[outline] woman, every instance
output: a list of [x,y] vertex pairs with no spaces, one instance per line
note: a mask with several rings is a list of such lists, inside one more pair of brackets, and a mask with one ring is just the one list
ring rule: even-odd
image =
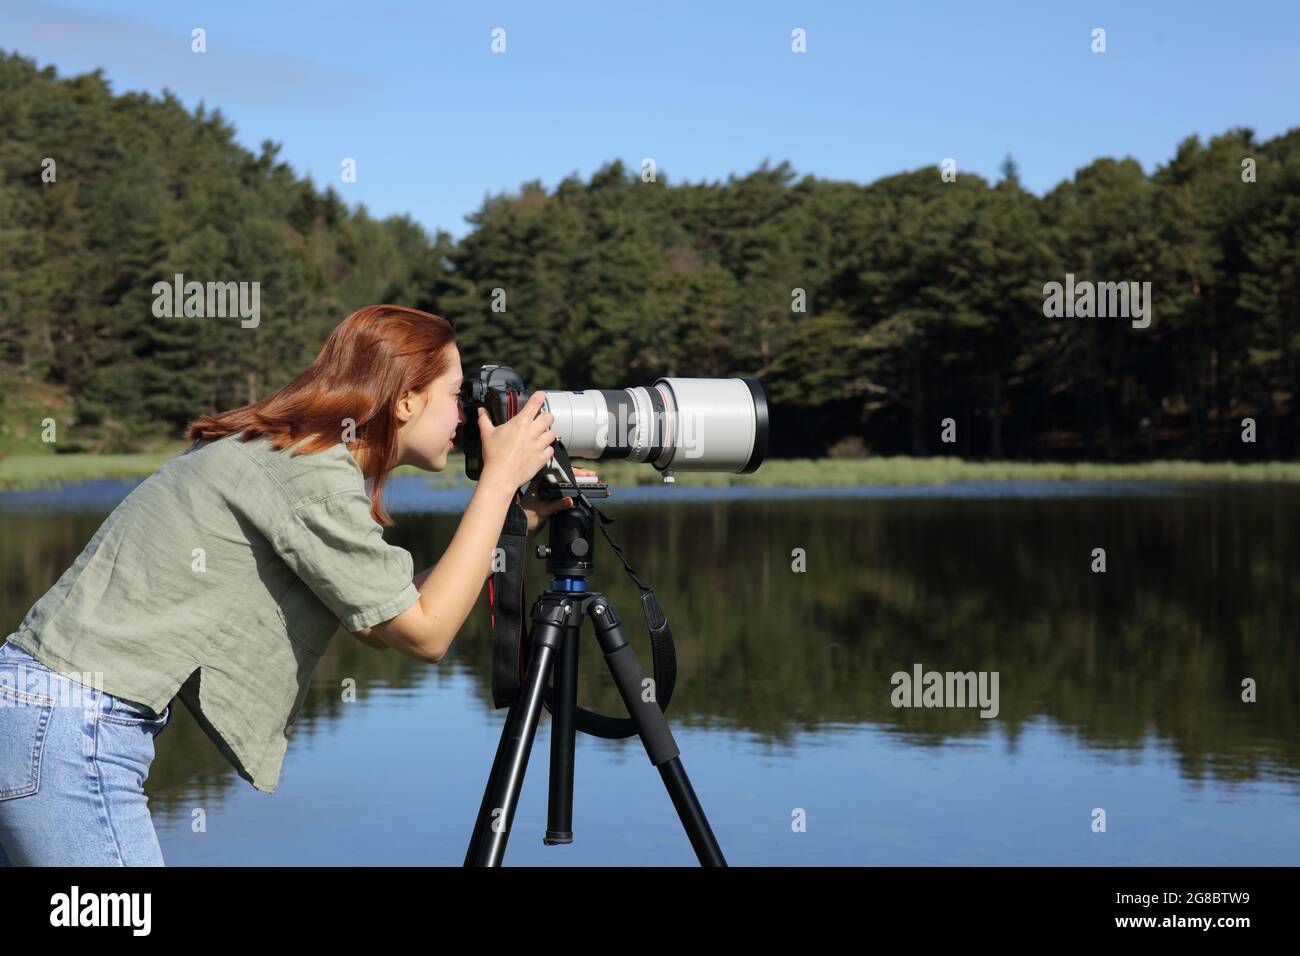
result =
[[[551,457],[553,415],[540,409],[544,394],[536,391],[518,415],[498,426],[479,408],[484,467],[459,526],[440,562],[415,576],[410,553],[384,542],[381,528],[392,523],[381,502],[387,473],[402,463],[432,472],[445,469],[457,425],[465,421],[458,398],[462,370],[452,328],[445,319],[412,309],[382,304],[357,310],[335,329],[314,362],[279,392],[258,403],[192,422],[188,432],[195,444],[134,489],[110,514],[82,553],[0,647],[0,865],[164,865],[142,788],[154,755],[154,739],[168,724],[177,694],[238,773],[260,790],[274,793],[291,730],[318,660],[340,625],[365,643],[431,663],[441,660],[479,597],[510,504]],[[572,499],[542,503],[535,483],[519,501],[535,534],[552,511],[573,506]]]

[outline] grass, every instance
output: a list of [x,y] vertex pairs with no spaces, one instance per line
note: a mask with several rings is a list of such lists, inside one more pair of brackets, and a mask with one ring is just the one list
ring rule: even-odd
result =
[[[982,462],[940,457],[932,458],[887,457],[855,459],[791,459],[767,461],[752,475],[677,472],[677,482],[684,486],[752,485],[762,487],[808,487],[874,485],[940,484],[961,481],[1050,480],[1071,481],[1142,480],[1171,481],[1247,481],[1300,482],[1300,462],[1221,463],[1171,460],[1129,464],[1026,462]],[[0,490],[50,488],[95,478],[132,478],[148,476],[171,457],[188,447],[186,442],[157,452],[137,454],[10,454],[0,459]],[[576,462],[593,470],[614,487],[659,483],[661,475],[649,466],[616,462]],[[463,456],[451,455],[444,473],[427,473],[406,465],[395,470],[394,475],[423,476],[431,487],[461,487],[466,485]]]
[[176,447],[152,453],[118,454],[42,454],[12,453],[0,459],[0,490],[18,490],[36,488],[49,488],[91,479],[145,477],[153,473],[167,460],[186,448],[189,444],[181,444]]

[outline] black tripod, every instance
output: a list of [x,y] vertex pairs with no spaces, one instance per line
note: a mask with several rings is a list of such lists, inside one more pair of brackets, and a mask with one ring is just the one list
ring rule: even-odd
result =
[[[625,634],[620,615],[602,594],[587,589],[587,580],[593,569],[594,513],[584,497],[571,509],[554,512],[549,519],[549,545],[536,549],[556,578],[532,606],[531,651],[519,695],[510,706],[465,861],[465,866],[496,866],[502,863],[544,699],[550,706],[552,722],[548,826],[543,842],[548,845],[571,843],[579,640],[583,616],[590,616],[608,668],[651,762],[658,769],[701,865],[727,865],[690,782],[659,702],[642,697],[644,672]],[[554,670],[553,694],[546,690]]]

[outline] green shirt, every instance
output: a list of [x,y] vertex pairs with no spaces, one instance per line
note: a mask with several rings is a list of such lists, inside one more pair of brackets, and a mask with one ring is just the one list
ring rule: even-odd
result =
[[196,443],[139,485],[112,511],[70,568],[32,608],[10,640],[55,670],[94,675],[101,689],[162,711],[177,693],[237,772],[259,790],[275,792],[291,729],[304,700],[312,672],[339,627],[354,631],[386,621],[418,602],[410,553],[383,540],[382,527],[372,518],[362,470],[341,442],[313,455],[274,450],[265,435],[245,442],[240,435]]

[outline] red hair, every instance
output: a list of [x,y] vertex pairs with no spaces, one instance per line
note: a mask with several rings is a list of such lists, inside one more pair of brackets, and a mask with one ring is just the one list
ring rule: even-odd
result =
[[396,305],[375,305],[356,310],[335,328],[312,363],[279,391],[264,400],[212,416],[202,415],[186,427],[190,440],[214,439],[243,431],[245,441],[265,433],[278,451],[307,438],[292,454],[311,454],[341,442],[347,418],[354,422],[359,464],[370,484],[371,514],[383,526],[394,523],[383,507],[382,494],[388,471],[395,466],[398,453],[396,404],[407,391],[421,391],[450,367],[445,347],[456,342],[451,323],[440,316]]

